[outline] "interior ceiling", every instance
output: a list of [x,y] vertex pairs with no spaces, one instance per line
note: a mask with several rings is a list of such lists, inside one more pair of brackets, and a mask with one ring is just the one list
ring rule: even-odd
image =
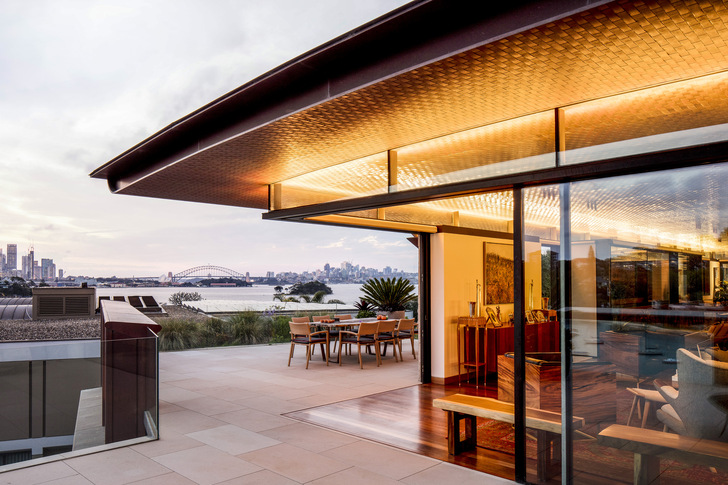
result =
[[[580,182],[570,185],[572,230],[577,238],[587,236],[592,239],[609,238],[647,246],[675,247],[696,251],[725,253],[728,249],[728,237],[722,237],[725,230],[728,236],[728,193],[723,184],[728,178],[728,163]],[[383,214],[385,220],[418,224],[450,225],[454,223],[453,214],[457,213],[460,226],[485,230],[508,231],[513,212],[513,197],[511,191],[501,191],[386,208]],[[524,190],[525,233],[549,239],[557,237],[558,232],[550,233],[547,228],[560,228],[560,201],[558,187],[544,186]],[[374,218],[381,217],[383,213],[372,210],[346,214],[351,216]]]
[[723,1],[656,0],[635,2],[617,1],[506,38],[430,64],[358,90],[268,124],[166,166],[129,185],[122,185],[118,193],[267,209],[268,185],[319,169],[457,131],[609,95],[728,69],[728,9]]

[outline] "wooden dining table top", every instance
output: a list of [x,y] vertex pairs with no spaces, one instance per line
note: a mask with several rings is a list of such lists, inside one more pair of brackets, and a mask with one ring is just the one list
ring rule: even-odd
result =
[[[381,321],[388,321],[386,320],[378,320],[375,318],[356,318],[354,319],[342,320],[335,322],[331,323],[317,322],[310,322],[310,326],[333,327],[345,327],[357,325],[361,323],[369,323]],[[396,321],[395,319],[391,321]]]

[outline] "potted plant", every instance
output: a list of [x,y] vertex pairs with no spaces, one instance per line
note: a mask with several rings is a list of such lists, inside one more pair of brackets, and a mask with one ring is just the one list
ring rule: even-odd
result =
[[715,306],[724,306],[728,305],[728,281],[722,281],[714,288],[714,298],[713,298]]
[[361,299],[376,307],[379,311],[386,312],[389,318],[398,319],[404,318],[404,311],[407,303],[416,300],[417,296],[414,293],[414,286],[409,280],[401,278],[378,278],[372,279],[363,284],[361,289],[365,296]]
[[360,301],[354,304],[355,307],[358,311],[356,318],[368,318],[375,317],[376,315],[375,309],[373,305],[364,299],[360,299]]

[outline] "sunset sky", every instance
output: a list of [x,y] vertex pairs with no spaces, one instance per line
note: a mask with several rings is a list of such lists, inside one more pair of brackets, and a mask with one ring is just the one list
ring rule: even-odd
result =
[[111,194],[103,181],[88,178],[91,171],[177,119],[288,60],[407,2],[399,0],[271,0],[263,2],[251,0],[59,1],[0,1],[0,205],[0,246],[5,254],[8,242],[18,244],[18,262],[32,244],[37,258],[51,258],[66,274],[104,276],[156,276],[210,263],[255,275],[286,270],[300,271],[321,268],[327,262],[337,267],[344,260],[369,267],[389,266],[416,272],[417,252],[403,234],[260,220],[262,211],[116,195]]

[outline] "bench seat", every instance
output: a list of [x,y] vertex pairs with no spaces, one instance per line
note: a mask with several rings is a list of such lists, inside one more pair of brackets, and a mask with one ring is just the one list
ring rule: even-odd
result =
[[692,464],[728,469],[728,443],[696,438],[682,435],[615,424],[608,427],[599,433],[598,438],[599,444],[634,453],[634,483],[639,485],[653,483],[660,473],[660,458],[671,459]]
[[[462,452],[474,449],[477,443],[477,417],[484,418],[514,424],[514,404],[490,398],[460,394],[456,394],[433,400],[433,406],[448,411],[448,452],[452,455],[456,455]],[[537,468],[539,480],[543,481],[548,479],[560,469],[560,449],[561,417],[559,413],[532,408],[526,408],[526,427],[537,430]],[[577,429],[584,426],[584,419],[580,417],[573,417],[573,428]],[[460,421],[465,422],[465,439],[460,439]]]

